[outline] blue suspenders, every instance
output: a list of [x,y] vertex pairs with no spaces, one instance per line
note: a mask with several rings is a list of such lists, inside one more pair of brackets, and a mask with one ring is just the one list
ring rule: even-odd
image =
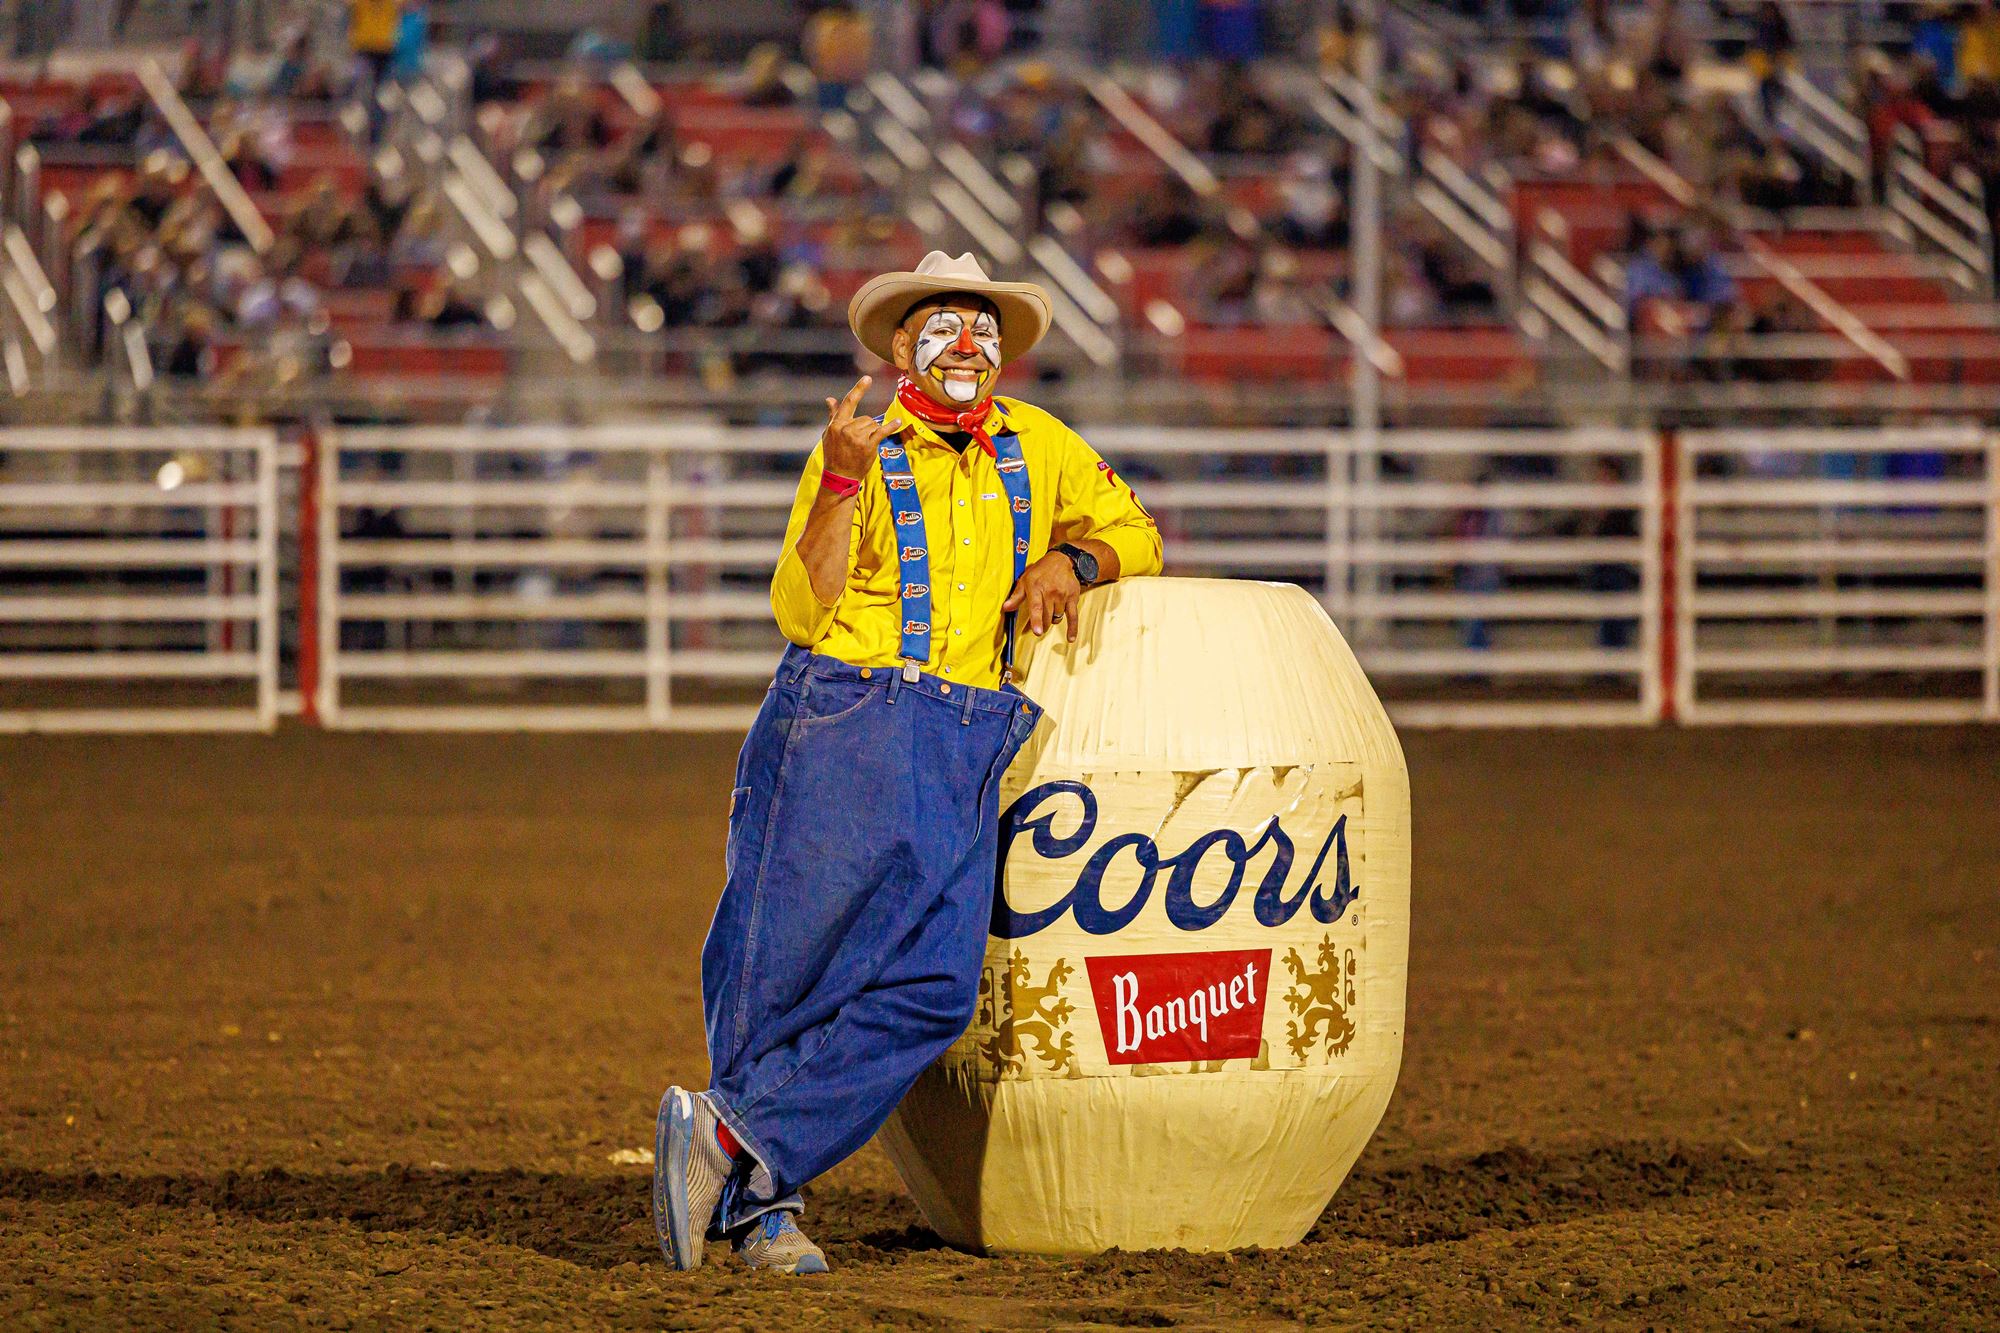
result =
[[[900,654],[903,660],[902,679],[914,683],[931,655],[931,614],[932,602],[929,550],[916,485],[900,435],[886,437],[878,446],[881,469],[891,508],[900,562],[902,620]],[[1028,468],[1016,433],[993,434],[996,464],[1009,504],[1014,534],[1013,572],[1016,583],[1026,568],[1032,524],[1032,499]],[[1007,680],[1011,672],[1014,641],[1014,615],[1007,614],[1002,677]]]

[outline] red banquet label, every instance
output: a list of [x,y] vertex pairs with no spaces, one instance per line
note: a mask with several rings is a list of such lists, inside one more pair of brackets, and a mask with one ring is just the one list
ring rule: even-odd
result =
[[1209,952],[1086,958],[1107,1059],[1114,1065],[1255,1057],[1259,1052],[1271,953],[1268,948]]

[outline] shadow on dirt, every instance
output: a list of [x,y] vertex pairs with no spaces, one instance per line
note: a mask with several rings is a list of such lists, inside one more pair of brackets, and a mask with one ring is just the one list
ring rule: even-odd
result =
[[1307,1237],[1310,1242],[1360,1238],[1403,1247],[1458,1240],[1486,1230],[1521,1230],[1610,1212],[1649,1211],[1683,1199],[1722,1194],[1767,1194],[1774,1190],[1780,1167],[1770,1158],[1710,1145],[1641,1141],[1594,1145],[1566,1151],[1539,1151],[1513,1145],[1471,1157],[1401,1164],[1365,1163],[1349,1177]]
[[[83,1203],[207,1210],[269,1222],[340,1221],[371,1232],[430,1232],[523,1247],[549,1257],[593,1268],[659,1261],[650,1221],[650,1176],[537,1174],[523,1171],[449,1171],[392,1166],[376,1172],[301,1174],[279,1168],[253,1173],[228,1172],[211,1177],[48,1172],[0,1168],[0,1198],[52,1204]],[[807,1192],[817,1241],[854,1259],[883,1259],[945,1247],[906,1198],[874,1192],[821,1190]]]
[[[555,1259],[597,1269],[657,1260],[649,1217],[649,1176],[411,1169],[393,1166],[377,1172],[300,1174],[280,1169],[209,1177],[48,1172],[0,1168],[0,1198],[47,1204],[85,1203],[209,1210],[270,1222],[338,1220],[371,1232],[431,1232],[523,1247]],[[1398,1246],[1457,1240],[1488,1229],[1518,1230],[1607,1212],[1645,1210],[1697,1195],[1770,1192],[1777,1172],[1769,1162],[1711,1147],[1630,1142],[1555,1153],[1513,1147],[1462,1159],[1362,1168],[1353,1174],[1307,1238],[1317,1242],[1362,1239]],[[913,1254],[945,1248],[907,1198],[873,1191],[821,1190],[809,1197],[815,1239],[849,1262],[896,1262]]]

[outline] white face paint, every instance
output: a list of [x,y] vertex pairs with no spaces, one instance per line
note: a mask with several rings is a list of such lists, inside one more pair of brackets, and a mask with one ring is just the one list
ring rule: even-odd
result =
[[[997,322],[992,313],[978,312],[968,328],[961,312],[941,308],[930,313],[915,338],[912,366],[936,394],[952,402],[967,404],[977,401],[1000,367],[1000,346]],[[956,349],[962,358],[983,354],[988,366],[978,369],[957,365],[947,368],[936,365],[945,352]]]

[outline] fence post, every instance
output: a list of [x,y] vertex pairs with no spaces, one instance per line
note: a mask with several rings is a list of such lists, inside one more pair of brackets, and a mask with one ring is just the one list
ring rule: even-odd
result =
[[307,726],[319,726],[320,648],[320,483],[319,442],[316,430],[308,427],[301,441],[302,451],[299,474],[298,523],[298,650],[297,667],[302,719]]
[[337,432],[323,439],[316,430],[312,438],[318,465],[313,471],[316,540],[314,544],[316,565],[314,622],[316,651],[314,720],[321,726],[337,726],[339,710],[340,577],[339,558],[340,515],[337,494],[340,446]]
[[1691,612],[1681,594],[1680,508],[1681,498],[1681,465],[1679,436],[1671,426],[1661,429],[1658,436],[1658,487],[1656,496],[1659,543],[1659,604],[1658,665],[1661,695],[1659,720],[1667,724],[1681,720],[1682,682],[1681,673],[1686,667],[1680,652],[1684,618]]
[[276,729],[279,714],[281,593],[279,583],[279,457],[277,436],[272,429],[263,430],[252,457],[257,477],[256,513],[258,557],[255,567],[257,584],[256,648],[258,659],[258,711],[264,730]]
[[1985,599],[1984,633],[1985,647],[1984,713],[1989,720],[2000,720],[2000,432],[1990,432],[1987,437],[1986,464],[1988,499],[1985,527],[1986,557],[1983,572]]
[[664,446],[656,445],[644,454],[646,500],[644,514],[645,550],[645,593],[646,705],[649,722],[656,727],[666,727],[671,717],[670,489],[671,485],[670,458]]

